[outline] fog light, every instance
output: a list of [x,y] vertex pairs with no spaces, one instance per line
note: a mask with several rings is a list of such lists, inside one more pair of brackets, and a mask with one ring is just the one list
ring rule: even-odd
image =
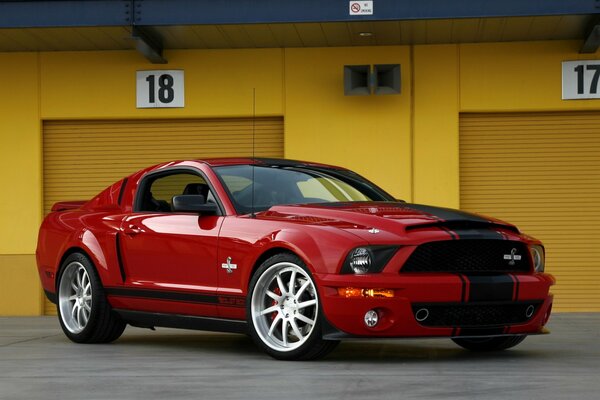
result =
[[364,317],[364,321],[367,326],[371,328],[376,326],[378,322],[378,313],[374,310],[368,310]]
[[525,312],[526,318],[532,318],[530,317],[534,314],[535,308],[533,305],[529,305],[526,310],[526,314]]
[[425,308],[421,308],[415,313],[415,317],[418,322],[421,322],[425,320],[429,317],[429,310]]

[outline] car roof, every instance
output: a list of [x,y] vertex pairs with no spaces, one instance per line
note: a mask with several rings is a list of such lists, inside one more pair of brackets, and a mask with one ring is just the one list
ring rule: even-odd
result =
[[219,158],[199,159],[195,161],[204,163],[212,167],[238,165],[254,165],[277,166],[309,166],[330,168],[339,169],[343,169],[343,168],[335,166],[319,163],[295,160],[275,158],[243,158]]

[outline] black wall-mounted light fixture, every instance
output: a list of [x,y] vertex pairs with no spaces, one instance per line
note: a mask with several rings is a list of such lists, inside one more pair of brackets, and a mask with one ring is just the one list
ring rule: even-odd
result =
[[344,95],[348,96],[363,95],[368,95],[371,93],[370,76],[370,65],[344,65]]
[[344,65],[344,95],[349,96],[374,94],[379,95],[400,94],[401,90],[401,72],[400,64],[377,64],[373,65]]

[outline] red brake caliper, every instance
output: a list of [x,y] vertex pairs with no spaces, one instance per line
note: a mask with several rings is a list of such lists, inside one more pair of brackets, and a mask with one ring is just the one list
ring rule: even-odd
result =
[[[281,296],[281,291],[279,287],[278,287],[274,289],[273,292],[278,295]],[[275,312],[271,313],[271,320],[274,320],[278,314],[277,311],[273,311]],[[272,302],[272,306],[274,306],[278,304],[276,300],[273,299]]]

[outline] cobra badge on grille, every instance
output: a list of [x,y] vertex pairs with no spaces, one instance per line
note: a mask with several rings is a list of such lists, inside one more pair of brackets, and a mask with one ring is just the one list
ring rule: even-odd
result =
[[504,260],[510,260],[508,264],[512,266],[515,265],[515,261],[520,261],[522,257],[521,255],[516,254],[517,250],[516,248],[513,248],[510,253],[511,254],[505,254],[504,256]]

